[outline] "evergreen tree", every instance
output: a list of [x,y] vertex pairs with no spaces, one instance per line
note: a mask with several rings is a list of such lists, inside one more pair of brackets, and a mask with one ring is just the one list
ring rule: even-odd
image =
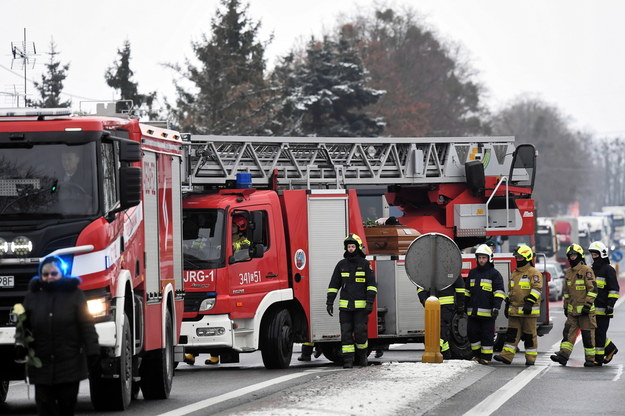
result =
[[152,109],[154,101],[156,97],[156,92],[152,92],[146,95],[138,93],[138,84],[132,80],[134,73],[130,67],[131,53],[131,47],[130,42],[126,39],[122,49],[118,49],[119,61],[114,62],[112,66],[107,69],[105,73],[105,79],[107,84],[118,92],[121,100],[132,100],[132,106],[123,109],[133,112],[139,116],[149,116],[153,119],[156,115]]
[[49,62],[45,65],[47,70],[41,77],[41,82],[33,82],[35,88],[38,92],[41,98],[37,101],[28,100],[28,105],[36,107],[47,108],[69,107],[71,104],[71,100],[63,101],[61,98],[63,87],[63,83],[67,76],[67,72],[69,68],[69,64],[62,65],[57,56],[61,53],[56,50],[56,45],[52,39],[49,45],[50,49],[47,53],[50,57]]
[[197,133],[224,134],[244,134],[251,135],[265,132],[264,128],[271,112],[267,98],[268,90],[264,79],[265,61],[264,57],[265,45],[257,40],[260,23],[254,22],[247,17],[249,5],[242,5],[239,0],[220,0],[221,5],[211,23],[211,37],[203,36],[202,41],[192,44],[194,52],[199,64],[194,66],[188,59],[184,71],[178,66],[170,66],[192,85],[192,89],[185,89],[180,83],[176,83],[177,97],[176,108],[170,108],[181,130]]
[[384,123],[378,118],[373,118],[362,109],[376,102],[384,92],[367,86],[368,77],[349,27],[343,27],[336,41],[327,36],[320,42],[312,38],[308,44],[304,58],[296,61],[291,53],[276,69],[273,79],[281,84],[284,99],[278,119],[282,125],[279,134],[299,136],[344,137],[372,137],[380,135],[384,128]]

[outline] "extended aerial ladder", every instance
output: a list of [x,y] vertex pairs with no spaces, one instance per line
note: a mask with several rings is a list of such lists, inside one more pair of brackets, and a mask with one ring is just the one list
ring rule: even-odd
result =
[[[182,135],[185,145],[184,169],[185,183],[188,187],[224,187],[236,180],[237,174],[249,173],[252,187],[276,189],[304,189],[323,188],[327,189],[362,188],[384,185],[389,187],[391,205],[401,206],[408,217],[434,216],[452,238],[507,234],[518,234],[524,228],[533,233],[533,202],[531,198],[535,172],[535,148],[531,145],[515,145],[513,137],[388,138],[251,137],[233,136]],[[421,221],[412,225],[423,232],[429,230]],[[438,207],[438,215],[432,213],[432,206]]]

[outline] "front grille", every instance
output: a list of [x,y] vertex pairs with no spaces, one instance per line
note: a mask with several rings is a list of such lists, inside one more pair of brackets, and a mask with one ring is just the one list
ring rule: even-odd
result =
[[15,266],[14,266],[0,268],[0,275],[5,276],[14,276],[14,282],[15,284],[13,288],[0,288],[0,327],[12,326],[16,325],[10,320],[10,315],[13,305],[17,303],[22,303],[26,294],[30,280],[37,274],[37,266],[25,266],[23,267]]
[[213,297],[215,296],[214,292],[192,292],[186,291],[184,299],[184,312],[193,312],[198,313],[200,305],[203,300],[209,297]]

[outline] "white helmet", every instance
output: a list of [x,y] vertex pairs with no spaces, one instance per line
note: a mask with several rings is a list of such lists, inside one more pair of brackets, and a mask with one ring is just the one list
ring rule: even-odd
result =
[[493,263],[493,252],[491,248],[487,245],[485,244],[481,244],[477,249],[475,252],[476,258],[479,254],[488,256],[489,262]]
[[608,258],[608,249],[605,245],[605,244],[600,241],[596,241],[591,243],[588,249],[589,253],[593,251],[598,252],[601,258]]

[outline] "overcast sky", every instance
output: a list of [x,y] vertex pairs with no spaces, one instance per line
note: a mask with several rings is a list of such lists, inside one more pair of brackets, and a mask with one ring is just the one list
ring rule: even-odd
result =
[[[397,0],[388,4],[396,5],[409,4],[421,15],[426,23],[444,38],[462,45],[481,82],[489,89],[488,105],[495,110],[521,94],[539,97],[556,106],[574,122],[574,126],[602,136],[625,136],[625,1],[541,0],[510,1],[492,0]],[[141,93],[156,90],[173,102],[175,97],[172,82],[174,75],[163,63],[183,63],[185,58],[192,58],[191,41],[199,41],[203,33],[210,34],[210,20],[214,15],[217,0],[125,0],[111,0],[100,2],[69,0],[4,0],[1,4],[3,18],[0,35],[0,108],[15,105],[6,94],[17,90],[23,93],[24,86],[22,61],[12,62],[11,41],[21,46],[25,27],[29,46],[34,40],[37,50],[36,65],[27,67],[27,78],[39,80],[47,60],[50,40],[54,38],[63,63],[71,63],[64,91],[71,95],[76,107],[81,100],[111,100],[115,93],[104,82],[104,71],[117,57],[117,50],[127,38],[132,46],[132,67]],[[269,67],[298,41],[332,28],[339,14],[370,10],[375,0],[251,0],[249,17],[262,22],[261,40],[273,33],[274,39],[267,51]],[[27,86],[28,93],[35,92],[30,82]]]

